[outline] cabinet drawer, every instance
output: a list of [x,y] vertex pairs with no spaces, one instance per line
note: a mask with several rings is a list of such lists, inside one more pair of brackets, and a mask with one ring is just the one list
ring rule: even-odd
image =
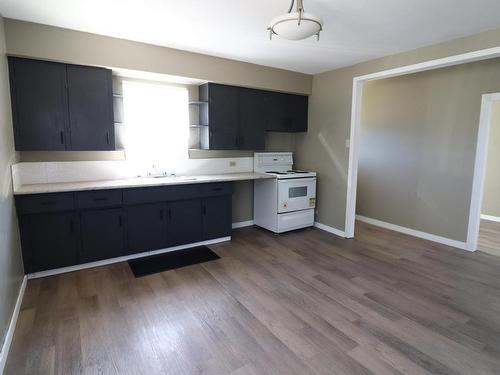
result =
[[223,195],[228,195],[232,194],[233,190],[233,188],[232,183],[228,182],[226,183],[211,183],[201,184],[200,187],[200,192],[202,197],[218,196]]
[[176,200],[194,199],[200,197],[200,191],[198,185],[194,184],[192,185],[165,186],[161,187],[137,188],[131,189],[124,191],[124,203],[127,205],[131,205],[147,203],[164,202]]
[[118,206],[122,204],[122,190],[98,190],[96,191],[80,192],[76,194],[77,199],[78,207],[83,209],[88,208],[96,208]]
[[16,205],[19,214],[45,213],[49,212],[65,211],[74,210],[75,206],[73,193],[59,193],[55,194],[51,193],[51,194],[24,195],[15,197]]

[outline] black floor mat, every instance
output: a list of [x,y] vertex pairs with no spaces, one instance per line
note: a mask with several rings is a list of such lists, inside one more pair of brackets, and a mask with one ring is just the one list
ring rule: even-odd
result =
[[216,253],[212,251],[206,246],[200,246],[193,248],[185,249],[147,257],[129,260],[128,263],[135,277],[140,277],[156,273],[183,267],[214,260],[221,258]]

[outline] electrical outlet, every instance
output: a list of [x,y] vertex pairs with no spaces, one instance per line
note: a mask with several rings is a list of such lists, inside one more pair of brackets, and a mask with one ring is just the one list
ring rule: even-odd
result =
[[350,139],[346,139],[345,144],[346,148],[350,148]]
[[236,167],[236,163],[237,165],[236,161],[230,161],[229,164],[230,167]]

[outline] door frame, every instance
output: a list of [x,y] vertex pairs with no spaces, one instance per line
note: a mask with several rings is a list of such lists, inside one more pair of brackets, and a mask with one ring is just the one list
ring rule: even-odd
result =
[[[366,82],[406,75],[451,66],[500,57],[500,46],[476,51],[465,53],[400,67],[355,77],[353,79],[350,134],[349,147],[349,159],[347,183],[345,224],[345,238],[353,238],[356,218],[356,201],[359,155],[362,99],[364,82]],[[478,148],[476,154],[476,162],[474,168],[473,191],[471,199],[471,209],[469,215],[469,220],[466,250],[476,251],[477,235],[474,239],[476,216],[476,212],[479,208],[479,202],[473,202],[480,194],[479,201],[483,196],[476,191],[484,184],[479,175],[484,174],[484,164],[485,160],[480,154],[485,152],[484,147],[485,138],[478,134]],[[482,142],[479,148],[480,141]]]
[[486,172],[488,147],[491,123],[491,115],[492,107],[494,102],[500,101],[500,93],[482,94],[480,117],[477,142],[473,181],[469,218],[467,240],[467,250],[476,251],[478,242],[480,226],[481,211],[484,193],[484,188],[486,176]]

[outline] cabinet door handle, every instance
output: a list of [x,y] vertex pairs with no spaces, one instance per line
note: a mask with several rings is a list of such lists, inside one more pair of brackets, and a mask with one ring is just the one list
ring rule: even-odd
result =
[[92,199],[96,202],[104,201],[106,201],[109,199],[106,197],[97,197]]
[[202,208],[202,214],[205,215],[206,215],[206,207],[203,203]]
[[108,145],[110,144],[109,133],[110,132],[106,132],[106,141]]
[[62,131],[60,131],[60,143],[63,144],[64,144],[64,132]]
[[118,217],[119,221],[118,219],[119,222],[119,226],[122,227],[123,226],[123,222],[122,217],[120,214]]
[[168,210],[168,217],[170,221],[172,218],[172,213],[170,207]]
[[75,228],[74,227],[74,223],[72,219],[70,221],[70,232],[73,233],[74,233]]
[[162,208],[160,211],[160,220],[163,221],[164,219],[164,213]]
[[217,188],[213,188],[212,191],[221,191],[224,189],[221,187],[215,187]]

